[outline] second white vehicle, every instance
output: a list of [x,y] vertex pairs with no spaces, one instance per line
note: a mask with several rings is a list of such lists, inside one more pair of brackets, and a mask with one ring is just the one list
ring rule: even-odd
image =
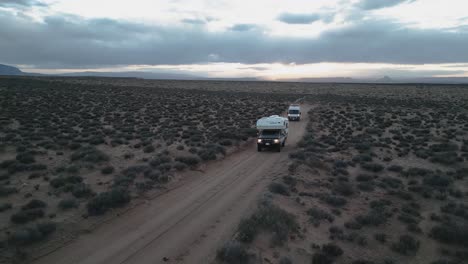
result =
[[296,104],[293,104],[289,106],[288,111],[288,119],[291,121],[295,120],[296,121],[300,121],[301,115],[300,105]]

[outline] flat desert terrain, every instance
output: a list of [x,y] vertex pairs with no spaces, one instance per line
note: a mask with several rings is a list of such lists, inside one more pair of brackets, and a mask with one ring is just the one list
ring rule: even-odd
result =
[[[464,263],[468,257],[468,86],[455,85],[399,84],[325,84],[211,81],[161,81],[120,78],[85,78],[3,77],[0,81],[0,259],[4,263],[351,263]],[[290,103],[300,102],[302,110],[302,121],[291,123],[286,147],[280,152],[257,152],[255,122],[259,117],[284,113]]]

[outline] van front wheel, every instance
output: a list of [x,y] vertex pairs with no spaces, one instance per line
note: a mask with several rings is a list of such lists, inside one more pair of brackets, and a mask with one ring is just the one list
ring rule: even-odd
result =
[[257,146],[257,151],[259,152],[263,151],[262,150],[261,146]]

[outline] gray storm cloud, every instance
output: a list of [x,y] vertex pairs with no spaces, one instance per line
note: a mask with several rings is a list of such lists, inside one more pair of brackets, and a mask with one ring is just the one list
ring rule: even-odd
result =
[[278,16],[278,20],[284,23],[291,24],[308,24],[312,23],[321,19],[321,16],[318,14],[312,13],[314,14],[301,14],[287,13],[283,13]]
[[362,0],[356,5],[359,7],[365,10],[379,9],[389,7],[395,6],[406,2],[412,2],[415,0]]
[[0,7],[18,7],[25,6],[23,7],[36,6],[45,6],[47,5],[38,0],[1,0],[0,3]]
[[18,16],[6,11],[0,12],[0,53],[1,63],[14,64],[27,64],[45,68],[63,68],[96,67],[114,65],[145,64],[151,65],[164,64],[182,64],[201,63],[213,61],[212,54],[216,54],[218,62],[262,63],[280,62],[284,63],[349,62],[398,63],[409,64],[467,62],[468,58],[466,47],[468,43],[468,31],[465,26],[453,31],[411,29],[394,22],[377,20],[356,21],[347,27],[324,32],[317,38],[300,38],[271,36],[264,34],[257,30],[250,30],[254,25],[240,26],[221,32],[208,32],[203,27],[165,26],[153,26],[110,19],[85,19],[80,17],[66,15],[46,17],[43,22],[38,22],[23,16]]

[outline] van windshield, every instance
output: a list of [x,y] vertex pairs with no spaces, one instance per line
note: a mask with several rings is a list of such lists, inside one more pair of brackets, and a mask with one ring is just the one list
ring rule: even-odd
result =
[[299,110],[289,110],[289,114],[299,114]]
[[260,137],[263,138],[278,138],[279,136],[279,130],[264,130],[260,133]]

